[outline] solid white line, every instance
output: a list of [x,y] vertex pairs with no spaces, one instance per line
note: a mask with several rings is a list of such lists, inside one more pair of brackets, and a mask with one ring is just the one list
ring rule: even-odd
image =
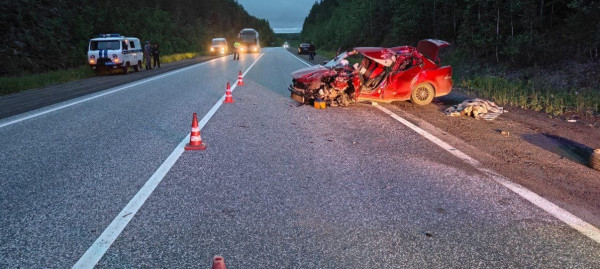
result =
[[[163,179],[184,151],[184,147],[191,137],[189,133],[177,146],[173,151],[130,201],[89,248],[72,268],[93,268],[99,261],[124,229],[133,218],[158,185]],[[225,95],[223,95],[199,122],[199,128],[202,129],[223,103],[225,99]],[[251,65],[247,69],[243,76],[254,66],[263,55],[262,52]],[[237,85],[232,85],[231,90],[233,91]]]
[[289,50],[285,49],[283,49],[287,52],[292,56],[304,64],[308,66],[312,66],[312,64],[306,62],[306,61],[290,52]]
[[436,137],[387,109],[374,102],[372,105],[432,142],[460,159],[471,165],[497,182],[530,202],[571,227],[587,237],[599,243],[600,243],[600,229],[584,221],[566,210],[543,198],[537,194],[522,186],[513,182],[499,174],[489,169],[483,167],[481,163]]
[[[535,193],[520,185],[511,181],[487,168],[484,168],[480,162],[438,138],[387,109],[373,102],[374,106],[406,126],[432,142],[458,158],[469,164],[490,177],[497,182],[530,202],[589,238],[600,243],[600,229],[586,222],[564,209],[541,197]],[[312,66],[287,50],[285,50],[301,62],[308,66]]]
[[52,112],[68,107],[85,102],[129,88],[152,81],[158,79],[168,76],[193,68],[206,64],[213,61],[221,60],[221,58],[217,58],[212,60],[211,60],[189,66],[184,68],[171,71],[161,75],[155,76],[130,84],[111,90],[104,90],[98,93],[94,93],[87,97],[82,99],[69,100],[64,102],[64,104],[54,107],[47,109],[42,109],[42,111],[29,115],[23,115],[28,112],[21,114],[22,116],[16,115],[16,119],[0,124],[0,128],[1,128],[26,120],[33,118]]

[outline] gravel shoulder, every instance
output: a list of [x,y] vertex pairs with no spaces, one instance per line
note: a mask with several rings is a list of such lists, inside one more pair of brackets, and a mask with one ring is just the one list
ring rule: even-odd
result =
[[596,226],[600,226],[600,172],[587,167],[593,149],[600,148],[600,127],[592,123],[573,123],[557,118],[552,118],[543,113],[512,107],[505,107],[509,112],[502,115],[493,121],[478,120],[473,118],[445,116],[443,112],[447,107],[457,104],[470,97],[460,93],[460,89],[455,89],[450,95],[435,99],[432,105],[421,107],[408,102],[394,102],[395,106],[415,117],[409,120],[417,123],[423,121],[431,125],[428,131],[435,132],[444,140],[452,140],[453,145],[471,155],[498,172],[568,210]]
[[106,75],[93,77],[41,88],[27,90],[11,94],[0,96],[0,119],[23,113],[32,110],[68,100],[81,96],[111,88],[128,83],[161,74],[181,68],[216,58],[215,56],[202,56],[197,58],[179,61],[167,64],[162,64],[161,68],[157,68],[150,70],[143,70],[139,72],[134,72],[130,71],[130,74],[114,73]]

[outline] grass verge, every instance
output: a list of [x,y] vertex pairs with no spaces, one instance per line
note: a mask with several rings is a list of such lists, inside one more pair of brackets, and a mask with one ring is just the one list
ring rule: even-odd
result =
[[459,83],[460,87],[464,88],[467,94],[489,99],[501,105],[507,105],[530,109],[537,111],[542,111],[557,116],[567,113],[573,113],[591,117],[600,112],[600,91],[591,89],[561,89],[553,88],[542,83],[532,81],[514,80],[509,80],[501,77],[489,76],[478,76],[468,79],[461,79]]
[[[38,88],[47,86],[81,79],[95,76],[94,71],[87,64],[79,67],[68,69],[52,71],[43,73],[31,74],[26,74],[16,77],[0,77],[0,95],[3,95],[30,89]],[[198,57],[204,54],[195,52],[194,52],[190,52],[186,53],[183,53],[164,55],[160,57],[161,64],[165,64]]]

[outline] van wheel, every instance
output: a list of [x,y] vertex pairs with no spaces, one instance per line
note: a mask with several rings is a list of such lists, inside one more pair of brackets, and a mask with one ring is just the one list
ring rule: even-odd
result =
[[430,104],[434,97],[435,97],[435,93],[434,89],[432,85],[428,83],[420,83],[414,87],[411,93],[411,102],[418,105],[425,105]]
[[140,70],[140,64],[137,64],[133,66],[133,70],[136,72],[139,72]]
[[[140,61],[139,60],[137,64],[137,68],[136,72],[139,71],[143,70],[142,69],[142,62]],[[135,71],[135,68],[134,69]]]
[[129,72],[129,65],[125,65],[123,68],[123,72],[126,76]]

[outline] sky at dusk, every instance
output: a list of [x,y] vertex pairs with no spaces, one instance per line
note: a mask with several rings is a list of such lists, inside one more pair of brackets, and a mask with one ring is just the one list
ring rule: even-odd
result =
[[301,31],[302,25],[312,6],[315,2],[315,0],[238,0],[237,2],[243,6],[251,15],[268,20],[275,33],[297,33]]

